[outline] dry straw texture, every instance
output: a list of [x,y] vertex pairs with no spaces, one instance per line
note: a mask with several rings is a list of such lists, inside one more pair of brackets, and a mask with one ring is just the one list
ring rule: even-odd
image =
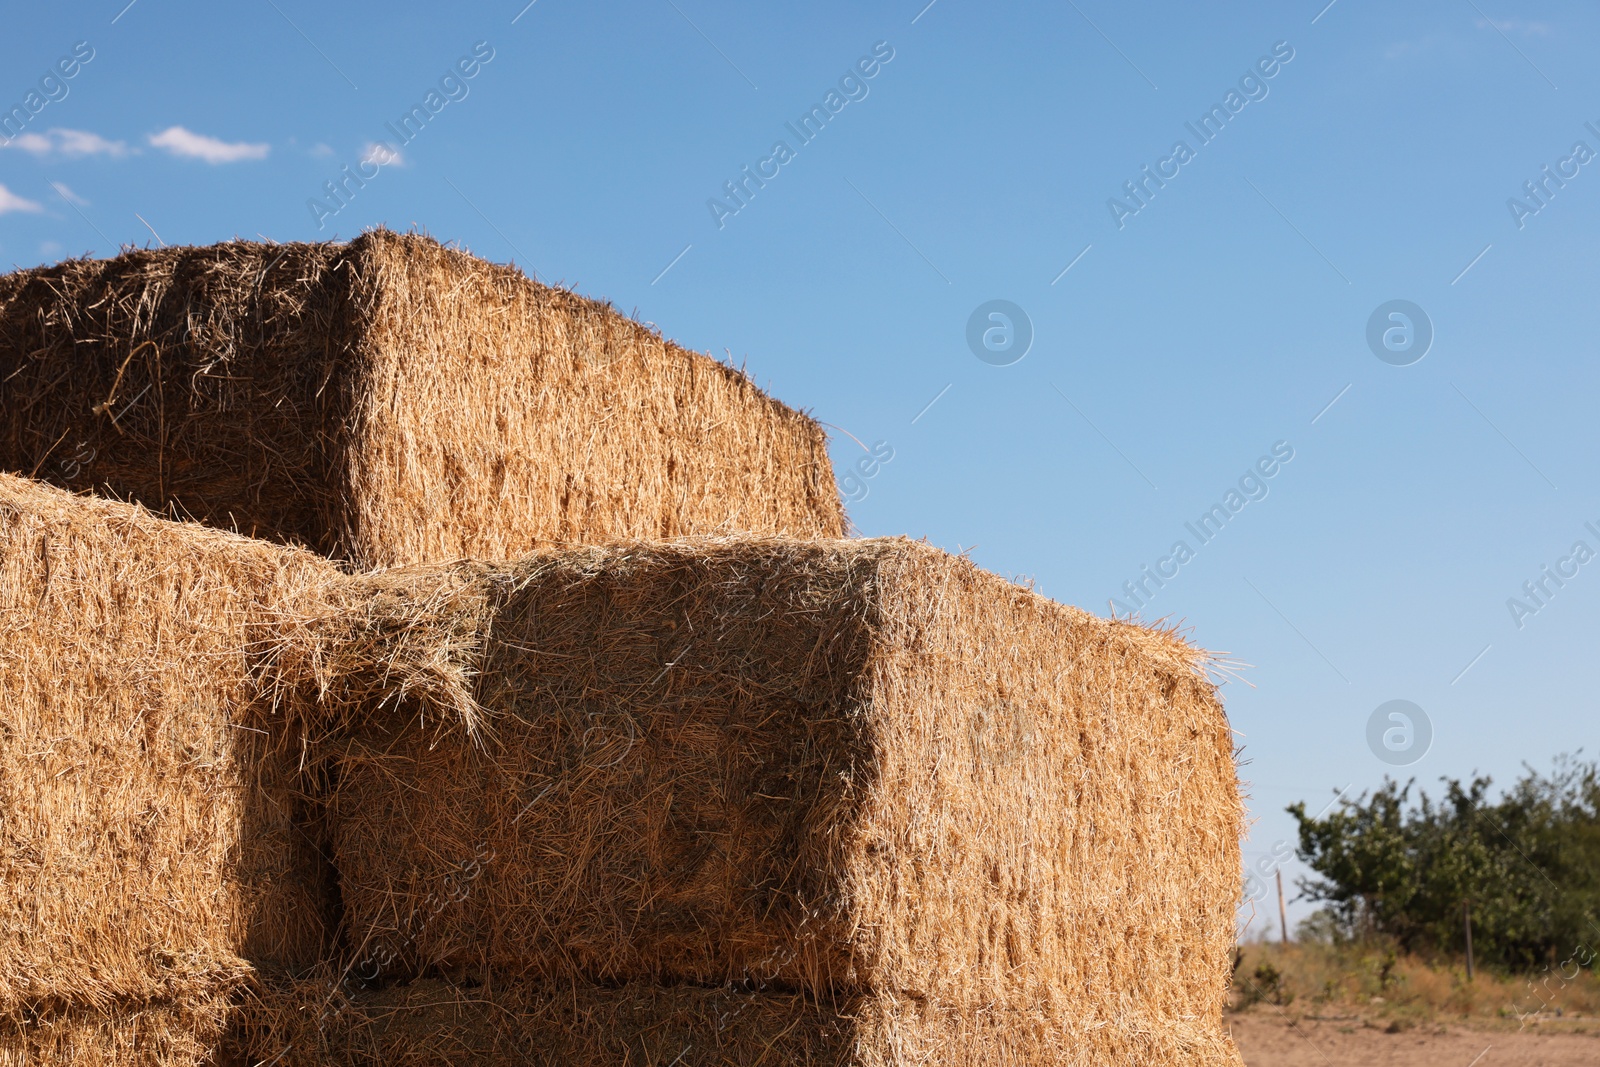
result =
[[[925,999],[971,1024],[986,1010],[1032,1011],[1115,1043],[1175,1032],[1219,1048],[1236,898],[1241,809],[1227,725],[1196,651],[1174,636],[1068,609],[932,549],[901,540],[799,542],[771,539],[699,539],[664,545],[620,545],[546,554],[516,565],[415,569],[366,578],[367,608],[337,616],[338,644],[377,664],[401,661],[408,624],[456,635],[458,674],[436,668],[437,694],[415,693],[402,714],[366,716],[344,743],[330,812],[347,921],[346,956],[366,976],[448,975],[459,981],[767,983],[817,996]],[[486,728],[483,748],[469,740],[458,710],[472,700],[442,695],[473,672]]]
[[176,1007],[220,1027],[221,1002],[258,967],[305,969],[326,956],[331,935],[332,881],[315,840],[320,816],[302,793],[301,744],[310,722],[262,698],[254,648],[267,642],[289,605],[341,576],[319,557],[190,524],[168,523],[132,506],[83,498],[0,474],[0,1050],[120,1043],[129,1032],[158,1032]]
[[77,1011],[31,1017],[25,1027],[0,1026],[0,1067],[221,1067],[234,1065],[218,1057],[230,1011],[226,997],[192,1000],[180,1005],[148,1005],[93,1011]]
[[251,1025],[236,1037],[243,1062],[284,1067],[501,1067],[614,1067],[620,1065],[667,1067],[1243,1067],[1237,1053],[1220,1029],[1184,1021],[1142,1030],[1128,1030],[1050,1015],[1039,1009],[955,1011],[910,998],[879,994],[820,998],[804,993],[630,983],[613,988],[575,981],[552,986],[458,987],[436,979],[330,998],[328,988],[312,983],[265,992],[262,1005],[244,1016]]
[[344,245],[248,243],[129,252],[109,261],[75,261],[0,277],[0,467],[80,490],[89,489],[269,539],[303,544],[362,568],[436,560],[515,557],[547,544],[741,531],[839,537],[845,523],[821,429],[814,421],[763,394],[742,373],[676,345],[611,308],[419,237],[377,230]]

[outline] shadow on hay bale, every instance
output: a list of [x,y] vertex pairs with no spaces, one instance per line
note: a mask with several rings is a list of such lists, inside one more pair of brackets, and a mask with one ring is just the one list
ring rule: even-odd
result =
[[132,251],[107,261],[71,261],[0,278],[0,468],[272,540],[302,544],[361,568],[434,560],[513,557],[551,543],[748,531],[805,537],[842,535],[844,518],[821,426],[763,393],[742,372],[680,347],[611,308],[417,236],[376,230],[343,245],[230,242],[209,247]]

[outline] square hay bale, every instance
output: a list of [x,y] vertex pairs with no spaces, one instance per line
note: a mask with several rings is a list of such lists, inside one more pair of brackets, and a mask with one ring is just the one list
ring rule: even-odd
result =
[[1095,1026],[1034,1007],[962,1011],[892,994],[818,996],[805,992],[632,983],[608,987],[585,982],[461,987],[433,978],[407,984],[334,996],[326,986],[310,983],[273,991],[248,1015],[249,1028],[234,1035],[240,1061],[282,1067],[529,1067],[610,1067],[619,1063],[667,1067],[789,1067],[1211,1067],[1243,1067],[1237,1052],[1222,1031],[1187,1019],[1144,1031]]
[[343,576],[321,557],[199,526],[164,521],[134,506],[85,498],[0,474],[0,1048],[122,1047],[122,1036],[227,996],[258,967],[293,971],[313,966],[329,951],[334,898],[317,805],[305,796],[300,764],[311,711],[274,702],[256,662],[255,648],[266,643],[297,601]]
[[432,696],[351,724],[329,809],[346,919],[346,960],[366,980],[442,975],[461,981],[771,983],[815,997],[874,996],[924,1001],[972,1023],[983,1010],[1036,1011],[1121,1041],[1176,1026],[1218,1036],[1230,972],[1242,820],[1230,732],[1199,653],[1174,635],[1066,608],[931,548],[900,539],[806,542],[755,537],[607,546],[548,553],[517,564],[404,569],[363,579],[367,608],[326,620],[348,661],[393,665],[448,644],[473,672],[485,728],[477,741]]
[[218,1067],[217,1049],[223,1044],[230,1011],[229,998],[218,996],[177,1005],[148,1005],[42,1014],[29,1019],[26,1026],[0,1025],[0,1067]]
[[269,539],[304,545],[362,568],[438,560],[517,557],[547,544],[746,531],[807,537],[841,537],[845,521],[820,425],[763,393],[741,372],[676,345],[611,308],[417,236],[378,230],[344,245],[231,242],[208,247],[131,251],[108,261],[73,261],[0,277],[0,468]]

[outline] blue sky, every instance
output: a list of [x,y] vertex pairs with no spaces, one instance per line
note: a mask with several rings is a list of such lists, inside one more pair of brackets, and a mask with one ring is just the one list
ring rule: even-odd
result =
[[[420,5],[121,1],[27,6],[7,13],[0,101],[27,113],[0,155],[0,261],[23,267],[130,244],[348,238],[375,224],[418,228],[631,310],[686,345],[741,361],[762,385],[833,426],[840,467],[885,441],[894,458],[857,486],[850,513],[862,533],[919,536],[1100,613],[1149,567],[1176,571],[1139,612],[1182,622],[1199,644],[1251,665],[1223,689],[1253,785],[1252,862],[1293,833],[1283,805],[1376,786],[1386,774],[1515,777],[1521,765],[1594,744],[1600,564],[1573,556],[1577,540],[1600,552],[1600,479],[1593,470],[1596,380],[1593,298],[1600,168],[1573,148],[1600,149],[1600,76],[1592,64],[1600,15],[1580,3],[1238,3],[1223,14],[1182,4],[817,3],[782,11],[701,0]],[[1368,719],[1390,699],[1412,700],[1432,723],[1432,747],[1398,772],[1368,746]],[[973,311],[992,299],[1016,304],[1032,326],[1025,357],[980,359],[966,338]],[[1434,333],[1427,353],[1380,359],[1367,342],[1368,318],[1394,299],[1420,307]],[[389,128],[433,92],[434,110],[406,144]],[[371,177],[340,206],[323,190],[345,167]],[[1229,518],[1205,544],[1185,527],[1219,503]],[[737,204],[724,190],[747,167],[770,176]],[[831,117],[808,142],[789,129],[816,105]],[[1267,479],[1249,474],[1276,445],[1293,453]],[[1220,105],[1208,144],[1189,129]],[[1142,205],[1123,188],[1145,180]]]

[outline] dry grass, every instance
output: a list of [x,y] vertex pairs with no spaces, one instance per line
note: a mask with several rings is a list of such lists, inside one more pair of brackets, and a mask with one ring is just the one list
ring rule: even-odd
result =
[[261,697],[252,650],[296,597],[340,576],[331,565],[310,555],[196,526],[164,522],[134,507],[83,498],[0,474],[0,1049],[38,1042],[74,1045],[121,1033],[119,1019],[160,1018],[169,1006],[184,1006],[193,1023],[220,1026],[221,1003],[259,964],[293,969],[313,966],[329,952],[332,881],[318,844],[320,817],[299,771],[307,720],[289,706],[274,707]]
[[842,535],[844,518],[819,424],[765,395],[738,371],[682,348],[610,308],[422,238],[379,230],[344,245],[227,243],[209,247],[134,251],[107,261],[75,261],[0,277],[0,468],[271,539],[302,544],[361,568],[460,558],[511,558],[548,544],[745,531],[808,537]]
[[1293,1014],[1351,1010],[1402,1028],[1429,1023],[1458,1021],[1491,1022],[1516,1026],[1600,1018],[1600,982],[1591,966],[1578,966],[1570,960],[1527,975],[1506,975],[1478,970],[1469,983],[1462,960],[1429,960],[1397,952],[1384,942],[1350,944],[1254,942],[1243,945],[1234,983],[1234,1005],[1241,1007],[1287,1008]]
[[1120,1042],[1169,1031],[1201,1045],[1219,1036],[1233,928],[1240,809],[1228,728],[1195,651],[1173,636],[1064,608],[937,551],[902,540],[812,542],[715,539],[554,552],[516,565],[405,570],[367,578],[368,608],[335,617],[339,645],[392,668],[413,625],[455,635],[461,680],[474,676],[488,747],[471,743],[458,710],[464,699],[417,692],[392,712],[352,723],[331,808],[347,923],[347,961],[368,976],[450,975],[459,981],[770,983],[824,997],[914,998],[972,1021],[988,1010],[1029,1010]]

